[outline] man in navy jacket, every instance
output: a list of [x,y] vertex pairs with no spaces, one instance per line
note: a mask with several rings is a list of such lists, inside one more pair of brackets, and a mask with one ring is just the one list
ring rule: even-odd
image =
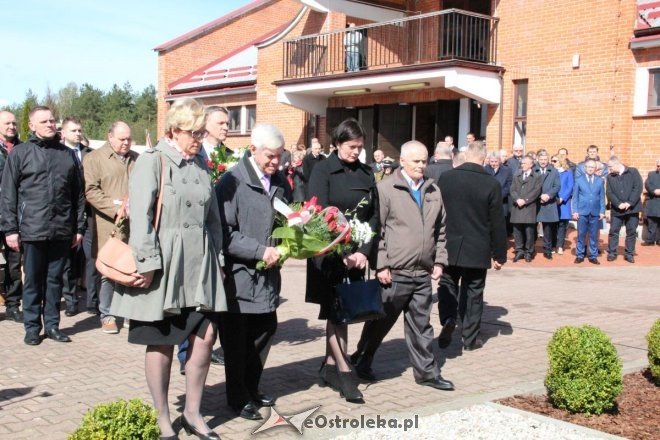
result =
[[573,190],[572,203],[573,219],[577,220],[578,228],[578,238],[575,263],[583,263],[585,256],[585,237],[588,232],[589,238],[589,261],[594,264],[600,264],[597,258],[597,248],[599,232],[599,223],[604,218],[605,212],[605,192],[603,179],[595,174],[596,164],[595,160],[588,160],[584,165],[585,174],[576,178]]

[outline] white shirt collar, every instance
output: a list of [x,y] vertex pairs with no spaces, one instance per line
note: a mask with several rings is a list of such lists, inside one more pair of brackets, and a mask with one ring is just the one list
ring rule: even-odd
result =
[[414,182],[402,168],[401,172],[404,178],[412,190],[418,191],[421,186],[422,186],[424,182],[424,178],[422,177],[416,185]]
[[266,174],[259,168],[254,159],[252,156],[249,156],[249,161],[257,175],[258,179],[261,181],[264,176],[266,176],[269,181],[271,176]]

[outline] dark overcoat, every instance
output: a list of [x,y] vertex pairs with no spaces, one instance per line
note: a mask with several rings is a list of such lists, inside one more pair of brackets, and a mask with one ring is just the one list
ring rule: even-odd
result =
[[545,173],[543,174],[540,167],[535,167],[534,174],[537,174],[542,180],[541,194],[547,194],[551,198],[546,202],[542,202],[539,198],[538,205],[537,217],[536,221],[541,222],[559,222],[559,214],[557,210],[557,196],[560,190],[561,184],[559,173],[551,164],[546,167]]
[[512,182],[513,174],[510,168],[506,166],[500,166],[496,172],[490,165],[486,165],[484,168],[486,172],[492,176],[497,180],[501,187],[502,204],[504,215],[507,216],[510,211],[509,204],[509,199],[510,189]]
[[441,174],[449,170],[453,169],[453,164],[451,159],[439,159],[432,163],[427,166],[424,173],[424,177],[433,179],[437,183]]
[[[354,210],[363,199],[365,203],[355,211],[354,216],[361,221],[368,222],[374,232],[378,232],[379,222],[378,196],[373,172],[370,166],[359,162],[348,164],[340,160],[337,154],[333,152],[327,159],[316,164],[307,186],[308,197],[316,196],[319,205],[323,207],[334,206],[343,212]],[[307,268],[306,301],[319,304],[326,304],[334,295],[334,286],[341,283],[346,274],[342,259],[335,252],[326,256],[308,259]],[[376,250],[373,239],[356,250],[373,259]],[[353,271],[347,275],[352,278],[361,275]]]
[[[542,181],[540,176],[532,172],[526,181],[523,181],[523,174],[521,170],[513,179],[510,194],[512,202],[512,208],[510,220],[511,224],[529,224],[536,223],[538,199],[541,193]],[[522,208],[517,206],[516,201],[522,198],[525,202]]]
[[[631,214],[638,214],[641,210],[641,196],[643,188],[643,184],[641,176],[636,168],[626,167],[623,172],[616,175],[608,174],[606,178],[606,194],[611,206],[610,215],[619,217]],[[625,210],[621,210],[617,207],[624,202],[630,203],[630,208]]]
[[648,193],[646,204],[645,212],[647,217],[660,217],[660,196],[654,195],[654,191],[660,188],[660,173],[658,170],[649,172],[645,185],[646,190]]
[[256,265],[262,259],[267,247],[276,245],[271,238],[275,217],[273,201],[276,197],[286,203],[291,203],[291,189],[283,174],[279,171],[271,176],[270,192],[266,192],[249,159],[250,154],[246,153],[239,163],[222,177],[216,187],[216,193],[220,209],[224,234],[225,266],[225,285],[228,311],[236,313],[269,313],[275,311],[278,305],[281,282],[280,268],[276,266],[265,270],[257,270]]
[[505,220],[502,208],[501,189],[500,184],[479,165],[472,163],[465,163],[442,174],[438,183],[446,210],[446,244],[449,265],[470,268],[486,269],[491,267],[491,259],[503,264],[506,260],[506,231]]

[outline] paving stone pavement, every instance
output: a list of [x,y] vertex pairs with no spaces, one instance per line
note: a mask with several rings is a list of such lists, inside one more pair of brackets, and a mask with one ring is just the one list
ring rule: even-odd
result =
[[[316,375],[324,350],[324,322],[317,320],[317,306],[304,303],[304,262],[289,261],[283,271],[283,301],[278,311],[279,326],[262,381],[262,390],[278,397],[277,410],[285,416],[322,404],[314,415],[350,417],[365,415],[426,415],[449,408],[541,388],[546,368],[546,345],[553,331],[560,326],[590,324],[598,326],[611,336],[626,367],[641,367],[647,362],[645,335],[656,318],[660,317],[660,268],[657,257],[655,266],[594,267],[590,266],[551,268],[525,267],[509,264],[500,272],[490,271],[487,282],[482,330],[486,344],[481,350],[463,353],[457,337],[447,350],[434,349],[444,376],[456,384],[456,392],[442,392],[415,384],[405,348],[401,318],[375,357],[374,368],[380,382],[360,385],[367,403],[361,405],[347,403],[334,392],[317,384]],[[6,320],[0,321],[2,344],[0,359],[0,439],[65,439],[77,426],[88,409],[99,402],[139,397],[151,402],[143,375],[144,347],[127,344],[127,331],[111,336],[100,332],[98,318],[84,313],[71,318],[62,316],[61,329],[72,337],[73,343],[63,344],[46,339],[37,347],[23,345],[23,326]],[[212,365],[203,402],[203,411],[210,425],[225,439],[268,438],[299,438],[299,434],[290,427],[280,427],[251,436],[261,423],[236,418],[225,405],[224,368]],[[182,408],[186,380],[174,364],[170,390],[171,412],[176,415]],[[304,430],[304,438],[329,438],[334,431],[314,428]],[[362,326],[356,325],[349,328],[349,343],[352,350],[355,346]],[[437,336],[440,326],[435,307],[431,319]],[[262,414],[267,417],[270,409],[262,409]]]

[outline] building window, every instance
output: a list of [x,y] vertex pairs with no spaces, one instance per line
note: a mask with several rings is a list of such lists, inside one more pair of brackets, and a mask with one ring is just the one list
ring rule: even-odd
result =
[[514,135],[513,144],[525,146],[526,140],[527,118],[528,94],[528,80],[519,80],[514,82],[514,93],[515,97],[514,108]]
[[648,111],[656,112],[660,112],[660,69],[653,69],[649,71],[649,88]]
[[245,105],[243,106],[228,107],[229,113],[229,132],[235,134],[245,134],[250,133],[256,122],[256,105]]

